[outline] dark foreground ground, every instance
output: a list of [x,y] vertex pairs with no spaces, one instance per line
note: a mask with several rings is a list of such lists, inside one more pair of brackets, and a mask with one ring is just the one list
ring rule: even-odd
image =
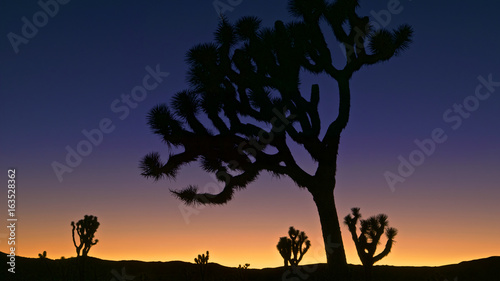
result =
[[[85,267],[84,280],[95,281],[192,281],[201,280],[200,267],[195,264],[177,261],[165,262],[115,261],[110,261],[93,258],[88,258],[83,265],[80,260],[74,258],[53,260],[16,257],[15,274],[8,272],[7,255],[0,252],[0,261],[2,265],[2,271],[0,275],[0,280],[15,281],[81,281],[79,268]],[[464,262],[458,264],[435,267],[415,267],[375,266],[374,271],[374,281],[481,281],[500,281],[500,257],[491,257],[483,259]],[[242,269],[226,267],[215,263],[210,263],[207,267],[204,281],[254,281],[278,281],[323,280],[325,264],[300,266],[295,273],[285,271],[283,267],[259,269]],[[362,280],[362,266],[350,265],[350,269],[353,281]]]

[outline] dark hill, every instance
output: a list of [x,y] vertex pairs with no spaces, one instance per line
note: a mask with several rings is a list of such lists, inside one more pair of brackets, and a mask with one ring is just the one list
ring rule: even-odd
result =
[[[16,263],[15,274],[8,273],[7,255],[0,252],[0,261],[3,267],[0,280],[17,281],[79,281],[80,268],[84,267],[85,280],[92,281],[126,281],[130,280],[139,281],[194,281],[201,280],[198,265],[181,261],[161,262],[119,261],[109,261],[91,257],[86,259],[84,263],[76,258],[60,259],[55,260],[49,259],[44,260],[33,258],[16,257]],[[491,257],[483,259],[464,262],[458,264],[435,267],[410,267],[388,266],[374,266],[374,281],[485,281],[500,281],[500,257]],[[244,281],[280,281],[321,280],[325,270],[325,264],[301,266],[295,274],[290,272],[285,273],[283,267],[258,269],[242,269],[227,267],[214,263],[209,263],[207,270],[207,281],[239,280]],[[350,265],[353,281],[362,280],[362,267],[358,265]]]

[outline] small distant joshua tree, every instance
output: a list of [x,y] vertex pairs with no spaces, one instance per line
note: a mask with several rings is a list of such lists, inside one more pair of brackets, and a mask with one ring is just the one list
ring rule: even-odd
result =
[[236,280],[243,281],[248,280],[248,274],[247,276],[248,269],[250,265],[249,263],[245,263],[243,266],[240,264],[239,263],[237,275],[236,278]]
[[[358,237],[356,228],[358,220],[361,219],[360,208],[351,208],[352,214],[347,215],[344,219],[344,222],[348,227],[354,241],[357,251],[357,252],[364,267],[366,281],[370,281],[372,278],[372,272],[373,264],[388,255],[390,252],[394,243],[395,243],[394,239],[397,234],[397,229],[388,226],[389,223],[385,214],[380,214],[376,216],[373,216],[365,220],[360,220],[360,233]],[[377,245],[380,243],[380,239],[383,233],[386,233],[387,241],[384,250],[376,256],[375,254]]]
[[205,254],[198,255],[198,256],[199,257],[194,259],[196,264],[197,264],[200,266],[201,280],[203,281],[205,280],[206,268],[209,258],[209,251],[206,251],[206,257]]
[[42,258],[42,260],[47,258],[47,253],[48,252],[44,251],[43,254],[41,254],[39,253],[38,255],[41,260]]
[[42,254],[39,253],[38,255],[40,260],[42,261],[46,268],[49,275],[52,276],[53,276],[53,274],[52,270],[49,265],[48,262],[47,252],[45,251],[44,250]]
[[277,248],[284,260],[284,264],[285,268],[288,267],[288,262],[293,267],[297,266],[302,259],[305,254],[308,250],[310,248],[311,244],[307,237],[303,231],[296,230],[292,225],[288,231],[289,237],[281,237],[277,245]]
[[207,264],[209,259],[209,251],[207,251],[205,257],[205,254],[198,255],[198,256],[199,257],[194,259],[197,265],[198,264]]
[[248,269],[250,265],[251,264],[246,263],[243,267],[241,264],[239,264],[238,269]]
[[[98,240],[96,238],[94,242],[94,236],[96,231],[100,224],[97,220],[97,217],[90,215],[85,215],[83,220],[79,220],[75,225],[75,222],[71,222],[72,230],[72,236],[74,245],[77,253],[77,257],[80,257],[80,253],[82,250],[82,256],[84,257],[88,256],[88,253],[91,247],[97,244]],[[75,230],[79,237],[79,245],[77,245],[75,238]]]

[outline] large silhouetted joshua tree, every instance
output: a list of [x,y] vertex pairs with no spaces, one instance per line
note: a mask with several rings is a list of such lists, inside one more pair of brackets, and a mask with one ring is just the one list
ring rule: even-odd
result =
[[[85,215],[83,219],[79,220],[75,225],[75,222],[71,222],[72,228],[72,236],[74,245],[77,253],[77,257],[80,257],[80,253],[82,250],[82,256],[84,257],[88,256],[88,253],[91,247],[98,243],[98,239],[94,240],[94,236],[96,231],[100,224],[97,220],[97,217],[90,215]],[[79,238],[78,237],[79,244],[77,244],[75,237],[75,230]]]
[[288,264],[293,267],[297,266],[302,259],[305,254],[308,250],[310,248],[311,244],[305,232],[297,230],[292,226],[291,226],[288,232],[289,237],[281,237],[277,245],[277,248],[284,260],[284,264],[285,268],[288,267]]
[[[380,260],[389,254],[395,241],[393,240],[397,234],[397,229],[388,226],[389,223],[385,214],[380,214],[376,216],[373,216],[365,220],[360,220],[360,233],[358,237],[356,228],[358,220],[361,218],[360,209],[358,208],[352,208],[352,217],[349,213],[344,219],[344,222],[348,227],[356,247],[357,252],[364,267],[366,281],[370,281],[372,277],[372,272],[373,264]],[[385,232],[387,240],[383,251],[376,255],[375,254],[377,246],[380,242],[380,238]]]
[[[336,181],[337,157],[341,133],[348,123],[350,108],[350,94],[349,81],[354,72],[365,66],[388,60],[406,49],[411,41],[412,29],[405,24],[394,30],[372,30],[368,17],[359,17],[356,12],[358,0],[340,0],[330,3],[324,0],[293,0],[289,2],[289,11],[301,20],[287,24],[277,20],[272,28],[262,28],[259,19],[245,16],[232,25],[224,17],[215,33],[215,42],[196,45],[186,54],[189,65],[188,81],[191,87],[174,95],[170,105],[162,104],[152,109],[148,116],[148,123],[152,129],[172,149],[166,162],[160,159],[160,154],[155,152],[146,155],[141,162],[142,175],[157,180],[164,178],[174,179],[181,168],[189,163],[198,161],[206,172],[214,174],[225,186],[215,195],[191,185],[181,190],[172,190],[173,194],[188,204],[223,204],[232,199],[235,191],[242,189],[258,178],[263,171],[274,175],[290,177],[299,187],[307,189],[311,193],[318,210],[329,268],[333,271],[332,278],[346,281],[348,273],[347,265],[334,198],[334,190]],[[300,87],[300,78],[302,71],[328,75],[337,81],[338,90],[327,89],[327,94],[332,95],[336,91],[339,96],[338,114],[332,123],[321,124],[318,108],[320,87],[314,84],[306,98],[302,93],[309,90]],[[315,173],[308,173],[300,167],[290,146],[291,141],[303,147],[317,164]],[[343,60],[333,63],[331,51],[339,49],[338,45],[327,46],[332,37],[344,47],[347,59],[342,67]]]

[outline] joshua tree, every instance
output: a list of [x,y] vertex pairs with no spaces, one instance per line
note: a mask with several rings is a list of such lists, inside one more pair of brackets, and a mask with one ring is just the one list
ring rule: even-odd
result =
[[241,264],[239,264],[238,269],[248,269],[250,265],[251,264],[247,263],[242,266]]
[[198,255],[198,256],[199,257],[194,259],[196,264],[197,264],[200,266],[200,270],[201,276],[202,281],[205,279],[206,269],[208,263],[209,257],[209,251],[206,251],[206,257],[205,254]]
[[38,253],[40,254],[38,254],[39,258],[43,260],[47,259],[47,253],[48,252],[44,251],[43,254]]
[[281,237],[277,245],[277,248],[284,260],[284,264],[285,268],[288,267],[288,262],[293,267],[298,265],[298,264],[302,259],[305,254],[308,250],[310,248],[311,244],[307,237],[303,231],[296,230],[292,225],[288,232],[289,237]]
[[[170,105],[161,104],[152,109],[148,116],[148,123],[154,133],[159,135],[168,146],[182,147],[181,151],[173,148],[167,162],[161,161],[159,153],[153,152],[143,158],[140,165],[143,176],[158,180],[164,178],[175,179],[180,168],[192,162],[198,161],[206,172],[213,173],[224,186],[218,194],[211,194],[190,185],[181,190],[172,190],[173,194],[188,204],[223,204],[232,199],[235,191],[245,188],[264,171],[279,176],[289,176],[299,187],[307,189],[311,193],[318,210],[331,279],[348,280],[348,270],[334,198],[337,158],[341,133],[348,123],[350,111],[350,94],[349,81],[354,72],[365,66],[388,60],[406,49],[411,41],[412,29],[405,24],[394,31],[384,29],[373,31],[367,17],[357,16],[356,9],[359,5],[357,0],[340,0],[330,3],[325,0],[289,0],[290,12],[301,20],[287,24],[277,20],[272,28],[262,28],[259,19],[245,16],[232,25],[223,17],[215,34],[215,42],[196,46],[188,51],[187,60],[190,65],[188,78],[191,88],[175,94]],[[317,74],[324,73],[337,81],[339,100],[338,114],[335,120],[322,128],[318,111],[319,95],[319,85],[312,85],[309,100],[303,96],[300,81],[302,70]],[[299,166],[289,145],[291,141],[303,146],[317,164],[316,171],[311,175]],[[345,49],[346,61],[342,69],[335,65],[322,28],[326,26],[330,28],[327,35],[336,39]]]
[[[97,217],[90,215],[85,215],[83,219],[79,220],[77,223],[71,222],[72,230],[72,236],[74,245],[77,253],[77,257],[80,257],[80,252],[83,248],[82,254],[83,258],[87,256],[91,246],[95,245],[99,242],[96,238],[94,242],[94,236],[96,231],[100,224],[97,220]],[[77,245],[75,238],[75,230],[79,237],[79,245]]]
[[247,276],[248,270],[246,269],[248,269],[250,265],[249,263],[245,263],[243,266],[240,264],[239,263],[237,274],[235,279],[241,281],[248,280],[248,274]]
[[38,255],[40,260],[42,261],[46,268],[49,276],[52,276],[52,280],[54,280],[54,276],[51,267],[49,265],[48,261],[47,252],[45,251],[44,250],[42,254],[39,253]]
[[194,259],[196,264],[208,264],[209,256],[209,251],[207,251],[205,257],[205,254],[198,255],[198,256],[199,257]]
[[[358,220],[361,218],[360,209],[358,208],[352,208],[352,217],[349,213],[344,219],[344,222],[348,227],[355,244],[357,252],[364,267],[365,275],[365,280],[371,280],[373,264],[380,260],[389,254],[394,243],[394,239],[397,234],[397,229],[388,226],[389,223],[385,214],[380,214],[376,216],[373,216],[365,220],[360,220],[360,233],[358,237],[356,228]],[[375,254],[377,246],[380,242],[380,238],[384,232],[386,234],[387,240],[384,250],[376,256]]]

